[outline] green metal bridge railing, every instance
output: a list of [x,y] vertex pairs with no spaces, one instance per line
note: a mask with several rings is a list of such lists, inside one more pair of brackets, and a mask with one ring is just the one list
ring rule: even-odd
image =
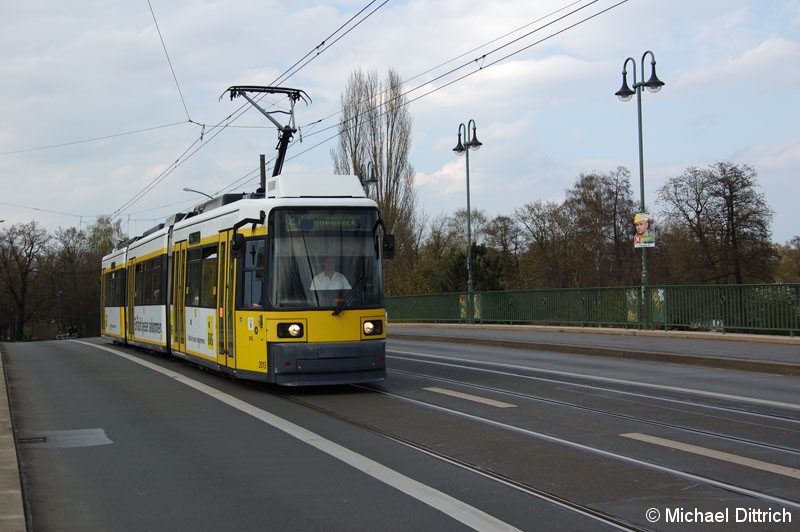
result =
[[[474,297],[474,323],[496,323],[702,330],[793,335],[800,334],[800,284],[763,284],[753,285],[652,286],[646,289],[647,321],[642,320],[641,286],[608,288],[546,289],[519,291],[475,292]],[[445,293],[424,295],[387,297],[387,310],[391,322],[430,322],[451,323],[468,322],[465,293]]]

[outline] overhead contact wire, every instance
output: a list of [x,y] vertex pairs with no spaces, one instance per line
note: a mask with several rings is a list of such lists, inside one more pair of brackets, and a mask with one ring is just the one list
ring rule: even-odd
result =
[[[159,184],[186,160],[192,156],[231,124],[240,118],[245,113],[249,110],[248,104],[244,104],[235,111],[219,122],[213,127],[214,133],[207,139],[200,139],[202,143],[199,147],[190,153],[191,148],[196,145],[198,141],[193,143],[169,167],[129,200],[110,215],[112,217],[117,216],[137,202]],[[338,33],[378,0],[373,0],[341,26],[327,38],[288,70],[289,74],[285,73],[275,80],[273,84],[279,80],[295,74],[312,60],[325,50],[329,49],[338,39],[321,50],[320,46],[324,45],[327,41]],[[292,72],[292,69],[315,51],[318,51],[317,55]],[[385,5],[390,0],[385,0],[382,4],[367,15],[364,20],[373,14],[379,9]],[[246,176],[236,181],[240,181],[248,176]]]
[[188,120],[192,122],[184,97],[173,66],[161,31],[150,0],[147,0],[150,11],[166,57],[170,69],[182,103]]
[[[405,102],[407,105],[477,73],[482,70],[506,60],[530,48],[582,24],[629,1],[621,0],[620,2],[582,19],[545,37],[478,68]],[[431,83],[445,78],[490,56],[570,16],[600,1],[601,0],[593,0],[588,3],[573,10],[511,41],[493,49],[424,83],[406,91],[400,96],[407,96]],[[574,2],[568,5],[502,36],[474,49],[474,51],[497,41],[522,29],[575,5],[580,2]],[[285,160],[292,160],[338,137],[342,133],[338,132],[320,141],[312,146],[289,157]],[[318,135],[335,128],[340,128],[338,123],[305,135],[306,138]],[[427,71],[429,72],[436,69],[470,53],[466,52],[453,59]],[[342,113],[338,112],[316,121],[310,123],[316,124]],[[256,169],[234,183],[239,183],[248,176],[257,171]],[[376,109],[380,105],[363,112],[366,114]],[[414,80],[424,74],[424,73],[410,78]],[[377,116],[383,116],[384,112]],[[228,190],[230,186],[223,189]]]

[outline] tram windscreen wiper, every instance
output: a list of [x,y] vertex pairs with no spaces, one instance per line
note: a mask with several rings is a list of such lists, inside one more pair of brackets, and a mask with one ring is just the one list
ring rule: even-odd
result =
[[336,307],[332,313],[333,316],[336,316],[340,314],[356,293],[356,289],[359,287],[365,276],[363,275],[358,278],[350,289]]

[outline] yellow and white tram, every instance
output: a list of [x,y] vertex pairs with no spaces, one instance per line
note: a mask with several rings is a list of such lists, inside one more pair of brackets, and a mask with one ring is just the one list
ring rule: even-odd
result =
[[386,320],[381,259],[393,256],[393,236],[385,234],[376,203],[367,197],[357,176],[328,175],[324,176],[277,175],[266,182],[265,193],[226,195],[205,202],[188,215],[179,214],[147,232],[122,244],[102,260],[103,319],[101,333],[104,338],[178,356],[238,378],[261,380],[288,386],[375,382],[385,379]]

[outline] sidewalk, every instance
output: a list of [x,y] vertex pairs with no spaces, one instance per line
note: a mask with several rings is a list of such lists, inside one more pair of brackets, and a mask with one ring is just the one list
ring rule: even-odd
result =
[[659,331],[624,329],[510,325],[416,324],[389,323],[388,338],[411,340],[457,342],[512,348],[519,348],[552,351],[573,354],[621,358],[794,376],[800,376],[800,338],[763,335],[678,331]]
[[26,532],[26,523],[20,481],[20,474],[16,451],[4,369],[2,358],[2,353],[0,353],[0,530],[7,532]]

